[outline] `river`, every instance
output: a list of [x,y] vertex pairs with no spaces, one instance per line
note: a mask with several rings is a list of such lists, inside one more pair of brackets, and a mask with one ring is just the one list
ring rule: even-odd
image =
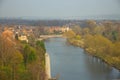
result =
[[67,42],[65,38],[50,38],[46,40],[45,43],[47,53],[50,55],[51,65],[51,76],[54,77],[57,75],[58,78],[59,76],[59,80],[120,80],[120,72],[114,68],[109,66],[103,62],[99,59],[93,57],[85,53],[83,49],[78,47],[73,46],[68,43]]

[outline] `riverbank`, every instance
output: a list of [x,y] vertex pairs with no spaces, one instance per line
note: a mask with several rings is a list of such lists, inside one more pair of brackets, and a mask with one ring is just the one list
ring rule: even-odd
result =
[[62,38],[64,36],[62,35],[40,35],[40,38],[36,39],[38,40],[42,41],[40,40],[45,40],[49,38]]
[[101,61],[102,61],[109,65],[110,66],[115,68],[119,70],[120,72],[120,67],[119,64],[120,66],[119,61],[120,61],[119,58],[108,56],[110,55],[102,54],[99,53],[97,54],[94,53],[95,49],[91,48],[86,48],[85,45],[84,40],[77,40],[73,38],[69,39],[66,40],[72,45],[77,46],[83,48],[86,52],[92,56],[96,57],[97,58],[101,59]]
[[50,57],[48,53],[46,53],[45,56],[45,64],[46,62],[45,67],[46,76],[45,80],[47,80],[51,79],[51,72],[50,61]]

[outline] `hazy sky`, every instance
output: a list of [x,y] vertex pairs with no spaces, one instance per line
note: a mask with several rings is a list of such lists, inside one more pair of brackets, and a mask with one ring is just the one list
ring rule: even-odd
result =
[[33,19],[37,19],[41,18],[42,19],[46,18],[51,19],[61,19],[68,18],[73,19],[71,18],[80,19],[96,17],[102,17],[106,16],[107,17],[111,16],[113,18],[120,18],[120,0],[0,0],[0,17],[5,18],[3,17],[10,18],[24,18]]

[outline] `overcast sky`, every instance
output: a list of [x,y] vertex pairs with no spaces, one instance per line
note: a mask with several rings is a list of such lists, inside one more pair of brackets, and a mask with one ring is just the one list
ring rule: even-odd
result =
[[67,18],[74,19],[81,19],[97,17],[98,18],[107,16],[106,17],[112,16],[110,17],[115,18],[120,18],[120,0],[0,0],[0,17],[5,18],[20,18],[37,19],[63,19]]

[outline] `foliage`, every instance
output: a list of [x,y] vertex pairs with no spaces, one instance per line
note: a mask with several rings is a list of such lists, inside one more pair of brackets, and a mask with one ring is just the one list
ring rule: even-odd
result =
[[72,27],[72,29],[75,33],[80,35],[81,33],[81,27],[78,25],[76,25]]
[[76,35],[75,32],[71,31],[73,30],[68,30],[70,31],[64,33],[63,35],[68,38],[72,38]]
[[[30,45],[30,44],[19,42],[21,41],[16,40],[16,42],[12,40],[12,39],[11,35],[6,35],[9,34],[5,32],[5,33],[1,35],[3,36],[0,35],[0,80],[44,80],[45,76],[45,70],[44,66],[43,62],[45,62],[44,56],[45,52],[45,49],[44,42],[34,42],[38,44],[36,44],[33,46]],[[36,46],[38,47],[35,47]],[[38,54],[39,53],[41,54]]]
[[15,34],[15,39],[18,40],[18,34]]
[[76,35],[75,38],[79,40],[81,39],[81,36],[80,35]]
[[28,65],[26,64],[36,60],[36,54],[35,49],[29,46],[30,45],[25,45],[24,50],[23,57],[24,55],[24,61],[25,65]]
[[45,46],[43,41],[36,41],[36,45],[37,47],[41,47],[41,48],[45,50],[43,51],[46,51]]
[[[108,64],[117,68],[120,69],[120,29],[118,25],[116,23],[116,25],[111,22],[105,22],[101,25],[98,25],[95,21],[89,20],[88,22],[87,20],[88,26],[84,28],[81,28],[81,33],[82,31],[81,35],[77,35],[77,33],[71,36],[71,32],[70,32],[64,34],[68,37],[68,41],[72,44],[78,46],[79,46],[85,49],[85,51],[87,51],[89,55],[95,56],[99,58],[108,63]],[[72,33],[76,33],[74,32],[72,32]],[[72,30],[75,31],[77,30]]]

